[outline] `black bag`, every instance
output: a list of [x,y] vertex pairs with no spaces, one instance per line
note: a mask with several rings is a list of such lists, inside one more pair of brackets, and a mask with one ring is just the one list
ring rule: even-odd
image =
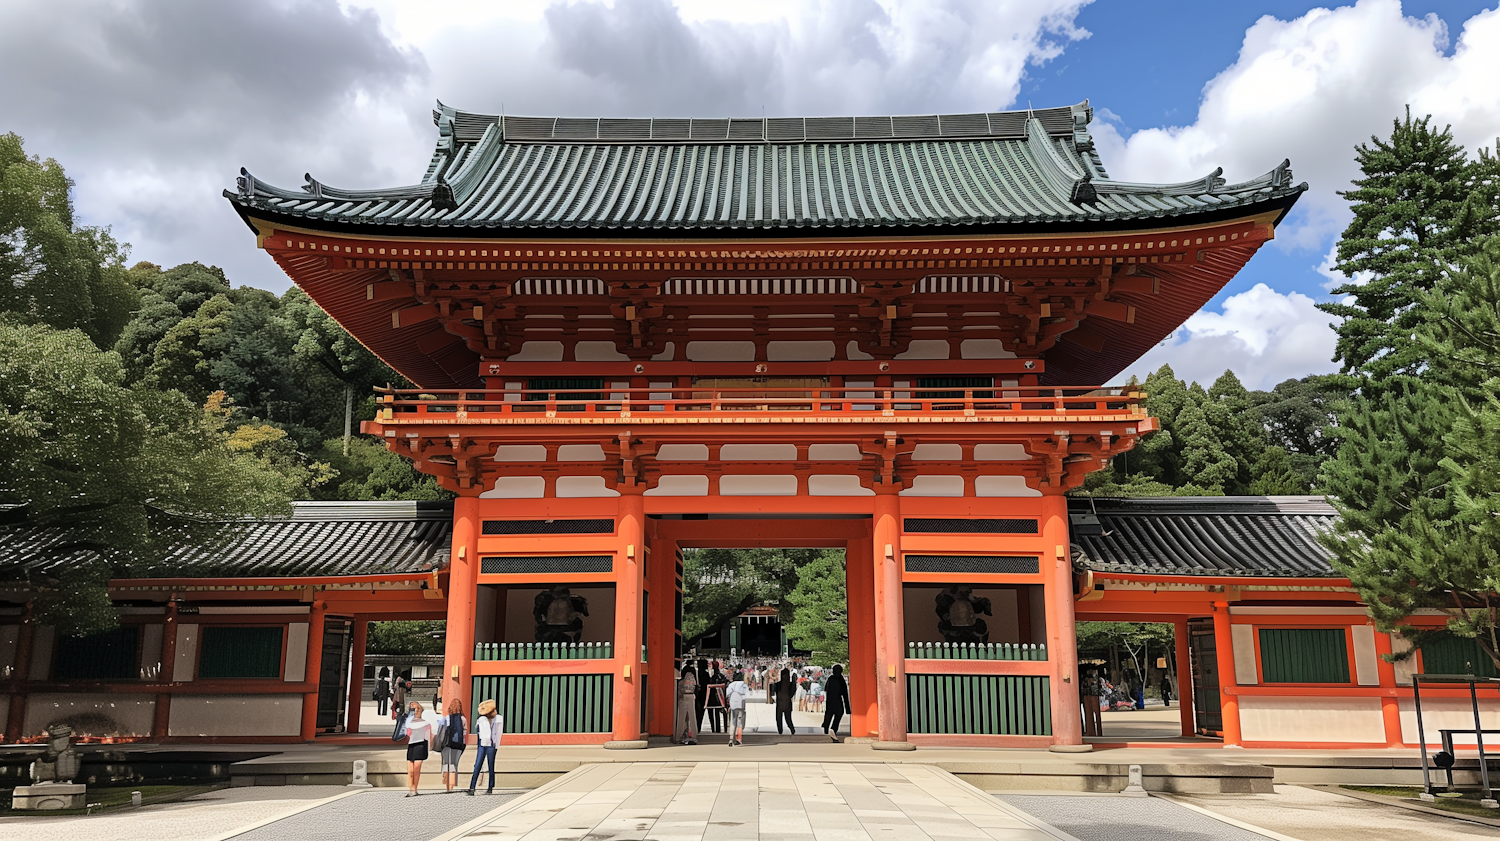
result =
[[442,746],[461,750],[466,747],[466,735],[464,731],[462,717],[458,714],[452,714],[445,720]]
[[404,740],[405,736],[405,726],[407,717],[405,711],[400,711],[397,716],[394,730],[391,737],[393,742],[400,742]]

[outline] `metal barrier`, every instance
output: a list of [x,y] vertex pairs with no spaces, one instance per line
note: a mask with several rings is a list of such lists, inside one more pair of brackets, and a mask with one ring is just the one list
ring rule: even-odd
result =
[[475,643],[474,661],[567,660],[610,659],[612,655],[612,642],[548,643]]
[[908,674],[908,732],[922,734],[1050,736],[1052,732],[1050,682],[1046,676]]
[[985,643],[908,642],[907,658],[914,659],[1016,661],[1047,661],[1046,645],[1040,644]]
[[473,692],[470,709],[476,709],[483,700],[495,699],[506,733],[550,734],[583,733],[606,733],[612,731],[612,674],[565,674],[561,675],[523,675],[477,676],[473,678]]

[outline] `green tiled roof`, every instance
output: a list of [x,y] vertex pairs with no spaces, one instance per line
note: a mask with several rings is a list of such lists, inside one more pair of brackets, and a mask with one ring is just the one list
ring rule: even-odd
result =
[[1086,128],[1093,114],[1087,103],[1044,110],[931,116],[739,119],[575,119],[479,115],[440,105],[433,113],[440,137],[426,173],[417,185],[375,190],[339,190],[310,177],[300,190],[272,187],[243,170],[236,190],[224,192],[243,214],[294,219],[313,227],[403,228],[402,233],[452,235],[452,228],[547,231],[632,230],[784,234],[789,229],[1006,227],[1019,223],[1072,226],[1109,224],[1288,206],[1307,185],[1294,184],[1288,162],[1253,180],[1227,185],[1219,169],[1192,182],[1164,185],[1110,180]]

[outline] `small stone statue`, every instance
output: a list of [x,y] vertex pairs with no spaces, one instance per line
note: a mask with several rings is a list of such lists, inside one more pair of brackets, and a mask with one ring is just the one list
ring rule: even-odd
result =
[[987,623],[979,615],[993,615],[990,598],[973,596],[970,585],[956,585],[947,588],[938,594],[935,600],[935,610],[939,618],[938,629],[946,641],[952,643],[986,643],[989,637]]
[[73,728],[66,724],[54,724],[48,728],[45,754],[30,765],[30,773],[34,784],[29,786],[17,786],[12,793],[12,808],[18,810],[50,810],[84,808],[86,800],[86,785],[72,782],[80,772],[80,757],[72,746]]
[[535,599],[533,613],[536,621],[535,638],[537,642],[556,643],[577,643],[581,637],[583,626],[583,618],[588,616],[587,598],[573,595],[566,586],[558,585],[538,594]]
[[43,758],[33,761],[30,771],[33,782],[37,784],[62,783],[71,783],[80,771],[80,759],[78,754],[72,747],[73,728],[66,724],[55,724],[48,728],[48,735],[46,751]]

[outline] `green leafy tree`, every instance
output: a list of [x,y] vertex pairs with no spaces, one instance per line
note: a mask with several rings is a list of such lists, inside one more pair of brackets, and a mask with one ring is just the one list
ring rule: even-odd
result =
[[[1311,375],[1303,378],[1283,381],[1268,392],[1252,392],[1252,402],[1264,425],[1270,445],[1266,457],[1272,461],[1256,470],[1258,478],[1289,467],[1296,475],[1295,489],[1285,493],[1308,494],[1317,483],[1322,464],[1336,452],[1339,440],[1332,435],[1338,407],[1351,396],[1345,377],[1324,375]],[[1283,486],[1280,480],[1275,480],[1276,487]],[[1271,456],[1271,450],[1280,451]]]
[[1430,116],[1413,120],[1408,107],[1404,120],[1395,120],[1390,138],[1375,138],[1355,148],[1361,173],[1352,190],[1341,193],[1349,202],[1354,217],[1338,242],[1335,268],[1352,280],[1332,291],[1339,301],[1319,305],[1320,309],[1340,318],[1335,356],[1345,373],[1365,378],[1365,388],[1382,387],[1389,376],[1418,374],[1427,356],[1412,336],[1424,317],[1418,300],[1451,268],[1476,251],[1480,238],[1497,230],[1496,158],[1483,151],[1477,160],[1470,160],[1447,126],[1438,132],[1430,123]]
[[684,640],[694,640],[721,630],[725,623],[755,605],[776,605],[780,611],[780,620],[785,626],[794,619],[786,597],[798,584],[798,567],[811,562],[820,550],[808,549],[756,549],[697,549],[684,551],[684,603],[683,634]]
[[848,662],[848,617],[845,554],[842,550],[827,549],[820,551],[807,563],[798,568],[798,584],[785,597],[791,609],[792,621],[784,627],[788,640],[796,648],[813,652],[814,661],[827,664]]
[[112,626],[115,620],[102,587],[110,572],[157,559],[148,520],[153,510],[191,516],[267,515],[284,512],[299,483],[253,447],[236,446],[233,427],[222,408],[195,406],[180,394],[128,386],[119,355],[100,351],[83,332],[0,321],[0,504],[24,507],[27,522],[57,530],[63,537],[50,543],[45,551],[56,560],[31,570],[39,620],[77,635]]
[[137,304],[137,296],[124,268],[125,247],[116,242],[106,229],[76,226],[71,195],[72,183],[55,160],[26,155],[21,137],[11,134],[0,135],[0,312],[8,312],[21,321],[44,324],[61,329],[79,329],[95,342],[106,346],[115,340]]
[[372,623],[368,631],[366,653],[385,655],[428,655],[443,654],[444,648],[445,621],[440,620],[404,620]]
[[314,497],[345,500],[439,500],[452,498],[453,494],[440,487],[434,477],[418,473],[408,460],[390,451],[380,441],[365,437],[349,440],[346,451],[343,440],[335,438],[324,441],[319,458],[332,466],[338,479],[314,491]]

